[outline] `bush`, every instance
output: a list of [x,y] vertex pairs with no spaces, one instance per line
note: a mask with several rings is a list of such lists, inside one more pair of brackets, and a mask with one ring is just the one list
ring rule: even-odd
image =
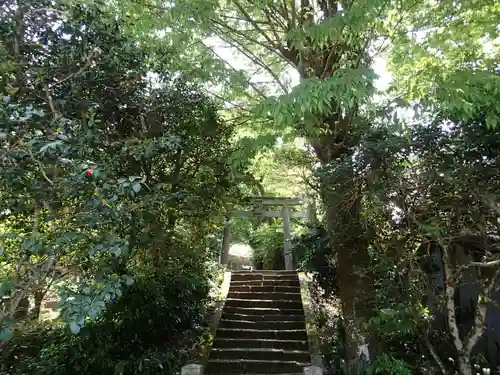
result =
[[262,223],[255,231],[251,233],[249,243],[253,250],[253,261],[257,269],[265,269],[282,270],[285,268],[283,251],[283,229],[282,224],[279,220],[275,220],[270,223]]
[[192,257],[188,259],[170,259],[163,272],[136,275],[136,282],[128,287],[121,298],[111,305],[101,319],[83,328],[79,335],[73,335],[63,326],[56,323],[47,323],[26,327],[15,335],[12,341],[8,343],[2,354],[1,373],[14,374],[60,375],[73,374],[175,374],[190,353],[188,349],[199,334],[210,292],[210,282],[208,269],[202,260]]
[[338,296],[338,284],[334,258],[331,243],[327,232],[325,228],[318,226],[313,232],[304,234],[296,237],[292,240],[292,249],[295,263],[299,269],[308,272],[313,272],[315,284],[321,288],[326,297]]

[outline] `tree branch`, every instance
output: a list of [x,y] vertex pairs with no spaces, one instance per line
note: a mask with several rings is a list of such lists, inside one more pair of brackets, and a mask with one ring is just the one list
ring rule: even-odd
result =
[[[85,58],[85,62],[84,64],[79,70],[75,72],[70,74],[61,80],[54,83],[52,86],[57,86],[80,74],[89,67],[92,62],[91,58],[92,59],[95,56],[92,52]],[[46,91],[47,93],[47,88]]]
[[255,29],[256,30],[267,40],[267,42],[277,50],[281,50],[281,46],[277,44],[280,40],[276,40],[276,42],[273,42],[271,38],[266,34],[264,30],[261,29],[259,25],[255,20],[251,18],[249,14],[245,9],[239,2],[238,0],[232,0],[234,4],[247,20],[247,21],[251,23]]
[[[281,22],[272,16],[268,9],[264,8],[263,11],[266,17],[267,21],[267,23],[276,41],[281,41],[282,38],[280,37],[276,28],[273,24],[273,20],[276,23],[280,23],[281,25]],[[284,27],[284,25],[281,26]]]
[[450,331],[455,347],[460,354],[464,353],[464,346],[460,336],[459,330],[457,325],[455,312],[456,308],[454,299],[456,279],[452,269],[451,263],[451,259],[448,247],[443,244],[439,241],[439,245],[441,246],[443,253],[443,259],[445,275],[445,287],[446,299],[447,319]]
[[487,306],[490,301],[490,297],[493,290],[497,282],[500,275],[500,268],[498,268],[487,286],[483,288],[478,297],[477,302],[476,312],[474,321],[474,325],[467,336],[464,341],[465,345],[466,354],[470,356],[474,347],[477,343],[484,333],[486,328],[485,323],[486,314],[487,310]]
[[436,351],[429,338],[429,327],[425,330],[424,335],[424,340],[427,347],[431,355],[438,365],[443,375],[447,375],[447,371],[445,366],[443,362]]
[[[234,72],[238,72],[239,71],[235,68],[214,51],[213,48],[200,41],[200,43],[212,53],[225,64]],[[268,96],[260,89],[254,84],[248,80],[248,84],[264,99],[267,99]],[[245,94],[250,95],[246,93],[245,91]]]
[[[238,34],[244,38],[255,43],[264,47],[271,53],[278,54],[292,65],[294,65],[286,56],[286,52],[284,46],[280,43],[281,39],[278,37],[276,41],[273,41],[266,32],[262,29],[257,21],[253,19],[250,15],[241,4],[237,0],[233,0],[233,2],[238,9],[246,19],[254,28],[270,45],[267,45],[261,42],[254,39],[253,41],[244,33],[228,25],[223,24],[219,22],[219,26],[225,27]],[[270,26],[270,23],[267,24]]]
[[498,260],[497,260],[486,262],[471,262],[466,266],[478,267],[487,268],[491,268],[495,267],[500,266],[500,259]]
[[254,63],[262,68],[270,74],[286,95],[289,91],[285,85],[281,81],[278,75],[274,72],[272,70],[268,64],[266,64],[245,46],[241,44],[237,44],[227,38],[221,36],[221,40],[222,39],[236,49]]
[[40,169],[41,173],[44,178],[50,185],[54,185],[54,182],[49,178],[45,172],[42,164],[40,161],[36,160],[30,148],[28,150],[30,157],[35,164],[37,164]]

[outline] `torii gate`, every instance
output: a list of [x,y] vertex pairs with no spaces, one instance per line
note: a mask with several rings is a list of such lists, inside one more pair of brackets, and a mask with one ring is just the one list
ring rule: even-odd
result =
[[[297,212],[290,210],[290,207],[305,204],[304,200],[299,198],[263,197],[250,197],[251,202],[253,209],[250,211],[233,211],[228,217],[224,229],[221,257],[221,264],[227,265],[229,257],[229,249],[231,241],[231,225],[232,217],[281,217],[283,220],[284,243],[283,244],[285,264],[285,270],[293,270],[293,258],[291,250],[291,227],[290,218],[310,218],[311,209],[315,209],[313,205],[310,206],[310,210]],[[267,208],[270,206],[281,206],[281,211],[272,211]]]

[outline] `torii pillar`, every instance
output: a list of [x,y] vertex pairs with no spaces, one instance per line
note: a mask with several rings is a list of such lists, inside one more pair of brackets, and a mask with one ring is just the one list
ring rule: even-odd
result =
[[281,212],[283,221],[284,247],[283,245],[284,250],[285,270],[293,270],[294,266],[293,261],[292,247],[291,240],[291,231],[290,210],[287,205],[283,205]]

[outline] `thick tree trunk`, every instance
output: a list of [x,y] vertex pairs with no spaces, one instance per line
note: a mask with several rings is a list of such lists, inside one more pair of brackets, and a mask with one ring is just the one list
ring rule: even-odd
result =
[[[337,257],[336,268],[345,326],[347,359],[352,367],[363,354],[368,361],[373,351],[369,336],[364,327],[368,317],[371,293],[373,282],[370,270],[370,257],[368,251],[368,245],[363,234],[363,230],[359,222],[360,210],[360,199],[358,198],[346,212],[341,206],[341,196],[323,193],[323,201],[327,217],[327,228],[332,241],[333,251]],[[350,199],[348,190],[343,198]],[[328,191],[332,186],[325,186]]]
[[[346,346],[346,357],[350,368],[354,370],[360,359],[370,360],[375,351],[374,344],[365,327],[369,317],[371,299],[373,295],[373,280],[370,268],[370,256],[368,250],[368,241],[362,221],[361,212],[362,196],[358,178],[349,162],[352,153],[351,148],[356,144],[355,140],[349,140],[348,131],[348,126],[337,128],[343,139],[341,143],[336,137],[327,137],[311,140],[316,153],[321,162],[323,171],[320,177],[321,193],[327,221],[327,228],[332,244],[332,251],[336,256],[336,267],[340,297],[342,305],[345,328]],[[347,125],[346,118],[340,121]]]
[[[326,174],[321,180],[322,197],[327,219],[327,227],[333,248],[332,250],[337,257],[336,267],[345,324],[347,359],[353,371],[360,357],[370,361],[370,355],[375,355],[374,338],[370,338],[364,327],[369,318],[370,300],[373,295],[373,279],[371,275],[367,235],[361,220],[361,197],[359,185],[359,177],[354,172],[354,167],[349,165],[348,161],[361,140],[361,131],[354,129],[358,116],[359,104],[355,103],[351,108],[343,108],[341,104],[332,101],[330,114],[319,114],[311,124],[317,131],[309,133],[308,139]],[[320,53],[316,50],[308,54],[303,51],[293,50],[289,54],[303,80],[315,77],[321,80],[328,80],[342,64],[343,53],[350,52],[357,56],[352,60],[357,68],[362,65],[369,66],[369,59],[366,50],[342,50],[345,46],[341,42],[338,49],[326,48]],[[302,23],[314,23],[310,0],[301,0]],[[334,2],[325,7],[325,3],[319,2],[325,17],[332,17],[339,9]],[[341,165],[341,169],[331,173],[332,168]]]

